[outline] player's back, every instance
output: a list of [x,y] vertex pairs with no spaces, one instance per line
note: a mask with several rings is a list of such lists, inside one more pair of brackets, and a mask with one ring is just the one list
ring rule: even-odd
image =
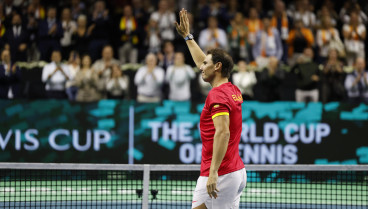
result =
[[228,147],[225,155],[219,169],[218,174],[223,175],[244,168],[244,165],[239,155],[239,145],[242,128],[242,110],[241,106],[243,101],[240,90],[236,86],[229,82],[226,83],[214,88],[210,91],[207,97],[204,108],[203,108],[200,120],[201,138],[203,143],[202,148],[201,176],[208,176],[212,158],[213,141],[215,132],[215,128],[213,124],[213,118],[222,115],[229,115],[230,123],[229,129],[230,133],[230,137]]

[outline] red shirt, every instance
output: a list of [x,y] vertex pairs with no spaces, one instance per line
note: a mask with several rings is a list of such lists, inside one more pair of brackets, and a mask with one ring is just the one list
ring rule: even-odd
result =
[[230,137],[227,150],[219,168],[218,173],[219,176],[239,170],[245,167],[239,155],[239,145],[242,128],[242,109],[241,107],[243,100],[240,90],[236,86],[229,82],[212,89],[209,93],[205,102],[205,105],[202,111],[200,119],[200,125],[202,145],[201,176],[209,176],[209,172],[212,160],[213,146],[213,141],[215,132],[215,128],[212,119],[220,115],[229,115],[230,123]]

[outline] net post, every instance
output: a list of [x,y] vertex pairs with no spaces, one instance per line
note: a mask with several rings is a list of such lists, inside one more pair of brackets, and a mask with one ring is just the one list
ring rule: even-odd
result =
[[150,166],[149,164],[145,164],[144,166],[143,177],[143,188],[142,205],[142,209],[148,209],[149,197],[149,190],[150,172]]

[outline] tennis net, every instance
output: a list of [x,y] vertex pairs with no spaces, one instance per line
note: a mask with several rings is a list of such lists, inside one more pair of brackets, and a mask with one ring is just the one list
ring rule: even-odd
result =
[[[77,208],[94,209],[111,209],[115,208],[134,209],[165,209],[190,208],[193,193],[199,173],[199,165],[135,165],[101,164],[53,164],[31,163],[0,163],[0,208],[40,208],[71,209]],[[247,165],[247,185],[241,197],[240,208],[346,208],[353,209],[368,208],[368,165],[324,165]]]

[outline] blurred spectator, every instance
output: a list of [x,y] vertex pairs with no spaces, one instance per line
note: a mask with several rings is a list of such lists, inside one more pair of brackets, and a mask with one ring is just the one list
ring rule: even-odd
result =
[[157,59],[155,55],[150,52],[146,57],[146,65],[140,67],[135,75],[134,82],[136,84],[138,93],[137,100],[139,102],[146,103],[159,102],[162,96],[161,87],[164,81],[165,74],[163,69],[157,66]]
[[128,98],[129,86],[129,81],[128,76],[124,75],[119,65],[114,64],[113,66],[112,64],[112,71],[111,78],[107,81],[106,85],[107,97],[109,99],[124,99]]
[[61,21],[61,22],[64,34],[60,41],[62,49],[62,55],[63,59],[66,59],[69,55],[72,49],[72,36],[75,32],[77,28],[77,24],[76,23],[72,18],[71,14],[71,10],[69,8],[65,8],[62,10]]
[[124,14],[120,20],[119,27],[119,38],[120,42],[119,55],[119,59],[121,63],[137,63],[138,55],[138,45],[139,41],[138,32],[138,27],[136,18],[133,15],[132,7],[130,5],[126,5],[124,8]]
[[272,28],[270,22],[270,18],[266,16],[263,19],[263,29],[257,32],[256,41],[253,47],[252,51],[254,59],[259,63],[257,59],[262,58],[267,58],[273,56],[280,60],[282,56],[283,52],[281,40],[281,38],[276,28]]
[[320,80],[319,73],[319,69],[317,64],[313,60],[313,56],[314,56],[312,48],[306,48],[303,54],[299,58],[296,65],[290,71],[296,75],[297,88],[295,92],[295,97],[297,102],[307,102],[311,101],[314,102],[318,102],[319,97],[318,82]]
[[[327,15],[328,13],[331,18],[332,22],[335,22],[337,24],[339,17],[338,13],[336,12],[335,3],[337,1],[331,0],[324,0],[323,4],[318,15],[322,16],[322,17]],[[335,25],[333,24],[333,26],[337,26]]]
[[109,12],[106,8],[105,3],[104,1],[97,1],[94,3],[94,7],[92,13],[91,20],[91,24],[88,29],[88,33],[89,31],[90,33],[89,54],[91,57],[93,61],[97,60],[101,53],[103,47],[109,43],[110,35],[110,25]]
[[[0,2],[0,38],[4,35],[5,31],[5,16],[3,12],[3,6]],[[2,45],[1,47],[3,47]]]
[[160,32],[160,36],[162,40],[174,40],[175,37],[174,30],[176,19],[175,14],[169,9],[173,9],[168,7],[168,1],[166,0],[160,0],[158,4],[158,10],[152,13],[150,19],[156,21]]
[[[266,1],[266,4],[264,4],[263,5],[263,0],[248,0],[246,1],[242,1],[238,2],[243,4],[241,8],[244,11],[248,11],[252,8],[256,9],[257,13],[262,17],[266,14],[266,10],[270,8],[267,8],[273,4],[267,4],[269,1]],[[265,10],[263,9],[265,6]],[[273,3],[273,1],[271,2]]]
[[142,0],[132,0],[132,5],[133,15],[136,19],[138,24],[138,27],[143,27],[141,26],[147,25],[149,18],[149,14],[144,10]]
[[359,3],[358,3],[354,1],[345,1],[344,5],[341,9],[339,14],[342,22],[345,24],[349,24],[351,21],[351,13],[354,12],[356,13],[358,20],[359,23],[362,24],[367,24],[368,22],[368,18],[366,14],[362,11],[360,6]]
[[99,79],[97,75],[91,68],[91,59],[89,55],[85,55],[82,57],[82,61],[81,68],[77,73],[75,77],[75,84],[78,88],[76,99],[76,101],[81,102],[90,102],[97,101],[102,98],[99,89]]
[[319,28],[323,27],[322,22],[322,21],[325,17],[329,17],[330,19],[330,24],[332,27],[336,27],[337,25],[337,19],[335,15],[334,17],[334,11],[329,11],[328,7],[326,6],[322,6],[320,10],[318,11],[317,16],[316,27]]
[[198,0],[192,10],[187,10],[191,12],[195,18],[196,22],[196,26],[194,26],[200,29],[200,30],[205,28],[207,21],[208,17],[207,17],[204,19],[203,19],[201,11],[202,11],[204,7],[207,7],[207,0]]
[[253,100],[253,95],[254,97],[253,91],[253,87],[257,82],[256,76],[254,71],[247,68],[247,64],[244,60],[240,60],[237,65],[238,65],[238,72],[234,73],[232,76],[233,84],[237,86],[240,90],[242,92],[242,96],[244,100]]
[[350,16],[350,24],[345,24],[343,27],[343,31],[344,41],[346,49],[347,55],[346,53],[346,57],[348,65],[353,65],[353,64],[357,57],[360,57],[365,58],[365,43],[364,43],[366,36],[366,28],[363,24],[359,23],[359,21],[358,16],[356,12],[352,12]]
[[174,64],[175,56],[175,52],[173,43],[170,41],[165,41],[163,44],[163,55],[162,53],[158,53],[158,57],[159,63],[158,65],[164,69],[166,72],[166,68],[167,70],[168,66],[170,66]]
[[219,29],[220,28],[226,29],[226,27],[228,24],[228,20],[227,11],[223,4],[218,0],[212,0],[210,1],[209,1],[201,8],[199,16],[199,20],[204,22],[208,21],[208,18],[211,17],[215,17],[218,22]]
[[85,4],[79,0],[71,0],[71,7],[70,5],[71,12],[71,16],[73,20],[77,20],[77,19],[80,15],[85,13]]
[[292,18],[295,20],[302,20],[305,27],[312,29],[314,29],[314,27],[316,23],[316,17],[314,13],[313,14],[313,9],[311,12],[311,7],[314,6],[310,4],[309,0],[297,0],[296,5],[296,9],[293,13],[293,14]]
[[70,56],[69,54],[68,66],[70,74],[70,78],[69,79],[66,83],[66,92],[69,100],[71,101],[75,101],[76,99],[78,89],[75,83],[75,77],[78,72],[80,69],[80,58],[79,54],[75,51],[71,51]]
[[263,2],[263,0],[250,0],[251,4],[256,9],[258,14],[260,14],[261,17],[267,14],[265,12],[263,9],[264,6],[268,6],[269,5],[264,5]]
[[35,8],[33,4],[29,4],[27,8],[27,9],[25,17],[26,23],[25,23],[29,38],[28,48],[27,53],[27,61],[38,61],[40,58],[40,53],[38,49],[37,43],[38,33],[38,22],[36,16],[36,12]]
[[25,4],[29,3],[25,0],[14,0],[13,3],[14,6],[18,8],[23,8],[21,7],[26,5]]
[[15,7],[13,4],[13,0],[4,0],[2,3],[2,12],[5,17],[4,22],[6,28],[12,27],[11,26],[12,22],[11,24],[12,17],[13,15],[18,14],[21,12],[19,8]]
[[12,18],[12,27],[9,28],[5,33],[3,40],[6,43],[4,47],[10,49],[11,55],[12,58],[14,62],[21,61],[26,61],[27,59],[27,46],[29,39],[28,33],[26,29],[22,24],[22,20],[20,15],[19,14],[15,14]]
[[175,52],[175,57],[174,64],[168,67],[166,75],[166,82],[168,82],[170,86],[170,88],[169,99],[175,101],[186,101],[190,100],[191,96],[191,92],[190,87],[191,79],[195,78],[195,74],[191,66],[185,64],[185,60],[184,55],[182,52],[177,52],[176,54]]
[[105,46],[102,51],[102,58],[94,62],[94,63],[92,66],[93,71],[97,74],[100,80],[101,84],[101,86],[105,86],[107,80],[110,79],[112,71],[112,65],[119,65],[119,61],[113,58],[113,49],[112,47],[108,45],[109,46]]
[[61,63],[61,59],[62,59],[60,51],[53,51],[51,57],[51,63],[48,64],[44,66],[42,74],[42,81],[47,84],[46,85],[45,87],[47,95],[48,98],[59,99],[66,99],[67,97],[65,89],[65,85],[66,83],[70,78],[70,73],[68,65]]
[[[257,10],[254,8],[250,8],[249,13],[249,19],[246,19],[245,23],[248,28],[248,41],[250,45],[251,49],[249,50],[252,51],[252,50],[253,45],[256,43],[256,38],[258,31],[262,29],[263,28],[263,24],[261,19],[259,17]],[[251,57],[252,56],[251,60],[253,60],[255,59],[250,52]]]
[[351,13],[352,2],[350,1],[345,1],[342,8],[340,10],[339,15],[340,19],[343,23],[348,24],[350,22],[349,17],[350,19],[349,14],[350,11]]
[[31,0],[31,4],[34,9],[35,13],[34,14],[36,19],[39,20],[44,20],[46,17],[46,11],[42,4],[39,2],[42,0]]
[[147,34],[145,44],[148,49],[148,52],[151,53],[156,53],[160,52],[161,48],[161,41],[160,32],[158,27],[158,23],[156,20],[150,19],[146,30]]
[[2,62],[0,66],[0,99],[6,99],[19,98],[21,93],[20,90],[20,70],[16,65],[11,62],[11,55],[10,51],[6,49],[2,51],[1,56],[1,60]]
[[230,49],[229,51],[234,61],[236,62],[239,60],[245,60],[249,61],[250,59],[248,53],[248,29],[245,23],[242,13],[238,12],[237,12],[234,19],[231,21],[231,25],[227,28],[228,40]]
[[7,16],[11,16],[19,12],[18,11],[17,9],[19,8],[16,8],[13,4],[14,0],[4,0],[3,3],[4,14]]
[[337,49],[339,53],[339,57],[344,55],[344,47],[340,38],[339,33],[331,24],[330,18],[329,16],[325,16],[322,20],[322,26],[321,28],[317,30],[316,38],[316,42],[319,48],[319,51],[320,63],[324,63],[326,60],[330,49],[333,48]]
[[330,49],[328,59],[324,66],[322,75],[321,80],[322,78],[322,86],[321,99],[323,103],[325,103],[333,101],[343,101],[345,94],[345,89],[343,84],[345,76],[345,74],[343,70],[343,65],[341,61],[339,61],[338,57],[338,53],[336,49]]
[[294,29],[291,30],[288,38],[287,42],[289,45],[288,49],[289,47],[288,53],[289,57],[288,64],[292,67],[295,63],[297,58],[303,53],[304,49],[308,47],[312,47],[314,43],[314,38],[313,34],[311,30],[303,26],[303,22],[301,20],[297,20],[294,24]]
[[348,94],[348,96],[349,102],[354,103],[359,103],[363,102],[368,103],[368,74],[365,69],[366,65],[364,58],[358,57],[355,62],[354,67],[354,71],[346,77],[345,82],[345,88]]
[[154,5],[153,5],[151,0],[142,0],[143,2],[142,1],[142,6],[143,10],[147,13],[145,14],[152,14],[155,10],[155,9]]
[[[229,0],[227,3],[227,8],[226,6],[227,11],[226,18],[227,16],[228,20],[234,19],[237,14],[237,13],[241,13],[242,14],[240,11],[239,6],[240,6],[237,0]],[[178,7],[181,8],[183,7]]]
[[199,41],[199,46],[203,49],[201,50],[208,51],[209,49],[216,48],[222,48],[226,50],[228,46],[226,32],[222,29],[218,27],[218,22],[215,16],[212,16],[208,18],[208,28],[205,29],[200,32],[199,38],[198,43]]
[[287,64],[288,47],[286,42],[287,42],[289,34],[289,28],[291,25],[291,19],[287,14],[285,8],[285,3],[281,0],[276,0],[275,3],[274,10],[272,15],[271,24],[272,27],[277,29],[281,37],[283,52],[282,61]]
[[47,19],[44,20],[39,23],[38,33],[39,43],[39,48],[41,55],[41,60],[49,60],[51,52],[56,50],[60,50],[60,39],[61,39],[63,35],[63,31],[61,23],[57,20],[56,8],[54,7],[50,7],[47,11]]
[[279,62],[277,58],[273,56],[269,58],[268,66],[263,69],[259,77],[260,77],[258,81],[261,90],[261,94],[260,95],[256,95],[260,101],[266,102],[270,102],[279,100],[281,96],[280,87],[283,81],[284,77],[284,72],[280,69]]
[[90,38],[91,31],[89,27],[87,30],[87,17],[84,15],[80,15],[77,20],[77,27],[72,36],[73,48],[81,55],[88,54],[88,50]]

